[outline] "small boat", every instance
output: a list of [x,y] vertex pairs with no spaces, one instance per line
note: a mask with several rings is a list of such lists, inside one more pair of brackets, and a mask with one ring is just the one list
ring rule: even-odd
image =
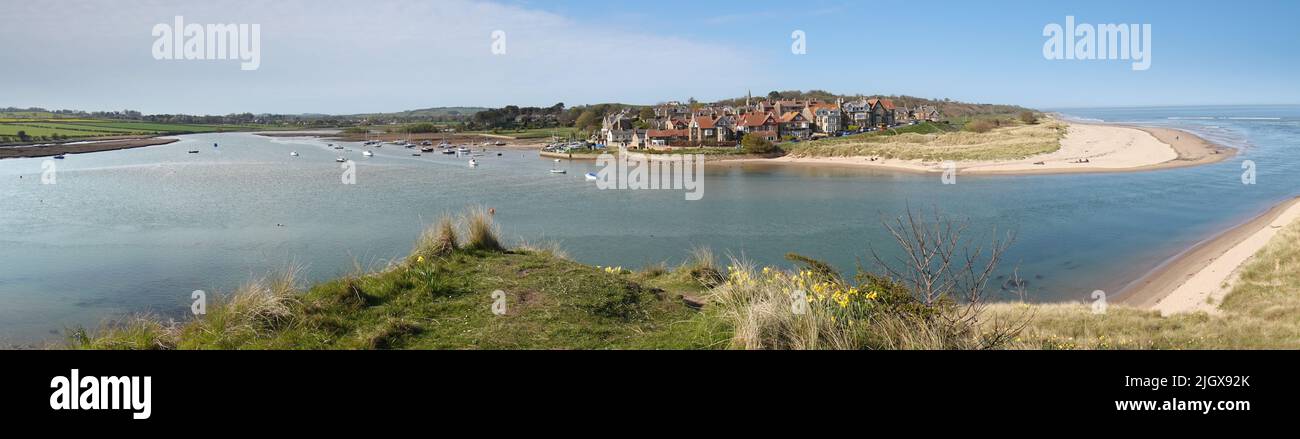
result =
[[446,149],[441,152],[445,155],[451,155],[456,154],[456,151],[451,149]]
[[424,147],[419,149],[421,150],[419,151],[427,153],[435,151],[434,150],[434,149],[430,147]]
[[334,149],[338,150],[342,150],[345,148],[342,146],[334,146]]
[[340,156],[341,157],[336,157],[336,162],[340,162],[340,163],[348,161],[345,158]]
[[552,160],[557,163],[561,162],[561,159],[557,159],[559,158]]
[[476,160],[472,159],[468,162],[468,164],[470,167],[474,167],[478,166],[478,162]]
[[374,155],[371,151],[364,151],[363,154],[363,156],[370,157]]
[[498,157],[502,156],[502,153],[498,152],[497,155]]
[[219,147],[218,146],[218,143],[214,143],[213,146],[215,148]]
[[425,146],[431,146],[432,144],[432,142],[428,141],[424,141],[420,143],[420,145]]
[[471,151],[469,148],[461,147],[457,149],[458,154],[459,153],[463,153],[467,154],[471,152]]
[[594,181],[598,179],[598,175],[592,172],[589,172],[585,174],[585,179],[589,181]]
[[300,154],[295,151],[290,153],[290,156],[294,157],[298,157],[299,155]]
[[418,153],[412,153],[411,156],[415,156],[418,157],[422,155],[423,154],[416,152]]
[[506,143],[502,141],[499,141],[495,143],[495,146],[505,146],[506,144]]
[[65,159],[65,155],[64,154],[60,154],[53,157],[55,159],[61,159],[59,160]]
[[559,169],[553,169],[549,171],[554,174],[566,174],[567,172],[567,170]]
[[188,153],[191,154],[196,154],[200,152],[197,150],[189,150]]

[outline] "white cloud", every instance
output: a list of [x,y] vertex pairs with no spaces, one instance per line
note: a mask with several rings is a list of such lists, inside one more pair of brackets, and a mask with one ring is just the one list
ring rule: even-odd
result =
[[[738,95],[762,73],[757,58],[737,47],[655,34],[652,26],[628,16],[612,22],[581,22],[552,13],[523,7],[468,0],[419,1],[395,0],[365,2],[292,0],[251,4],[244,2],[110,2],[67,0],[17,7],[1,35],[8,46],[28,49],[0,55],[0,62],[21,61],[25,68],[0,72],[3,82],[24,84],[12,104],[104,108],[139,108],[148,112],[226,112],[230,111],[323,112],[379,111],[442,105],[571,104],[614,101],[643,102],[699,96]],[[235,62],[207,61],[166,62],[149,57],[152,25],[169,22],[176,14],[193,23],[259,23],[262,30],[262,65],[257,72],[241,72]],[[506,31],[506,55],[491,54],[491,35],[494,30]]]

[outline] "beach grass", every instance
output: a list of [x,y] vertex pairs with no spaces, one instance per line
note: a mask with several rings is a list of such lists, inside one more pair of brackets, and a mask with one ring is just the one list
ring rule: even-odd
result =
[[849,136],[780,145],[793,157],[879,157],[893,159],[933,161],[964,161],[1021,159],[1058,150],[1066,131],[1066,123],[1054,120],[1046,120],[1032,125],[1012,119],[996,119],[998,127],[983,133],[962,130],[957,126],[931,122],[895,129]]

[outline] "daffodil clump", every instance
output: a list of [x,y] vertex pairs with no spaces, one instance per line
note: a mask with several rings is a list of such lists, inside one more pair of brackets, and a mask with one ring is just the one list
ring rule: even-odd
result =
[[729,275],[723,288],[732,288],[741,290],[762,289],[776,289],[791,300],[791,312],[798,313],[808,311],[829,315],[831,321],[839,324],[852,326],[865,319],[878,308],[880,293],[872,288],[861,289],[836,278],[805,269],[794,272],[788,272],[770,267],[764,267],[756,274],[744,267],[728,266]]
[[632,273],[628,270],[626,270],[620,266],[614,267],[616,266],[601,267],[603,266],[597,266],[598,269],[603,269],[606,273],[615,274],[627,274]]

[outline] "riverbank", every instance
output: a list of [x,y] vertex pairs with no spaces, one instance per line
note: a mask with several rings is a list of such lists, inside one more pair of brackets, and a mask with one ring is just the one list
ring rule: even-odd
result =
[[0,148],[0,159],[11,158],[25,158],[55,156],[65,154],[78,154],[135,148],[168,144],[176,142],[180,139],[164,137],[141,137],[133,138],[98,141],[72,142],[68,143]]
[[1202,311],[1214,314],[1219,313],[1219,305],[1233,288],[1243,267],[1285,227],[1300,219],[1300,197],[1279,204],[1251,220],[1230,229],[1183,252],[1139,280],[1122,292],[1122,303],[1136,307],[1153,309],[1164,315]]
[[[1212,143],[1191,133],[1175,129],[1067,122],[1060,122],[1068,125],[1057,150],[1024,158],[1007,160],[958,160],[952,162],[958,174],[1011,175],[1084,173],[1134,172],[1202,165],[1225,160],[1235,155],[1236,150]],[[817,157],[788,155],[771,159],[744,159],[730,161],[734,163],[766,163],[802,165],[859,167],[917,173],[934,173],[946,171],[945,162],[938,160],[910,160],[871,156]]]

